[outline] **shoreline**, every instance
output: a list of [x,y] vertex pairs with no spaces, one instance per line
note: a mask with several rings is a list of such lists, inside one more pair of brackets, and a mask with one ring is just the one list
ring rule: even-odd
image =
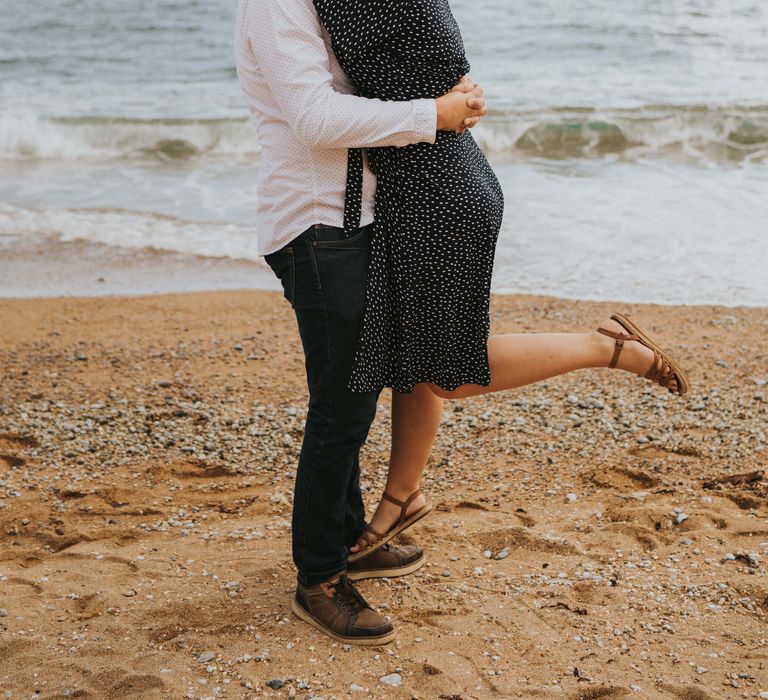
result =
[[[292,483],[307,403],[303,359],[292,313],[278,291],[217,291],[158,295],[0,299],[0,605],[0,689],[24,698],[40,688],[40,697],[161,698],[374,697],[550,698],[610,697],[726,699],[768,692],[768,528],[768,481],[762,476],[737,484],[713,483],[717,478],[764,470],[768,457],[768,308],[597,303],[526,295],[493,295],[491,306],[493,332],[587,330],[616,310],[626,310],[690,371],[693,391],[683,400],[626,373],[590,369],[503,394],[450,403],[422,486],[435,510],[403,539],[424,546],[428,564],[410,578],[360,582],[362,595],[394,619],[398,642],[383,648],[342,648],[294,618],[288,606],[295,576],[289,554]],[[386,390],[362,457],[364,497],[372,509],[386,477],[390,398]],[[402,686],[382,685],[380,677],[399,673]]]
[[[253,259],[203,255],[150,247],[122,247],[84,239],[62,240],[55,236],[23,237],[12,235],[4,240],[0,234],[0,298],[19,299],[52,298],[139,297],[155,294],[185,294],[201,292],[279,291],[279,283],[262,258]],[[527,289],[533,284],[524,273],[516,289],[507,287],[501,281],[514,273],[506,253],[498,253],[492,284],[492,295],[508,297],[531,296],[594,303],[644,304],[672,308],[679,306],[737,309],[768,308],[768,300],[754,289],[739,297],[735,288],[724,296],[722,288],[714,294],[727,300],[720,303],[700,302],[701,293],[697,291],[669,291],[672,301],[660,300],[666,292],[649,283],[650,293],[637,277],[628,279],[621,289],[626,292],[623,302],[620,295],[609,295],[610,287],[600,289],[600,281],[595,281],[596,294],[582,294],[572,287],[569,293],[567,285],[549,291],[545,280],[543,288]],[[730,299],[749,299],[750,303],[731,304]],[[681,302],[675,298],[681,296],[691,299]]]
[[[245,295],[278,294],[278,301],[282,299],[279,283],[270,270],[253,261],[234,261],[226,260],[225,264],[242,262],[247,272],[252,267],[257,268],[260,282],[265,286],[243,287],[220,287],[158,291],[141,291],[133,293],[109,292],[82,293],[78,294],[56,293],[17,295],[3,293],[0,287],[0,302],[18,303],[52,301],[123,300],[138,300],[183,297],[198,295]],[[630,307],[650,309],[675,310],[686,309],[707,310],[713,312],[746,312],[768,310],[768,304],[744,304],[731,306],[726,304],[710,303],[695,303],[685,304],[670,302],[643,302],[612,299],[575,297],[533,292],[501,291],[491,291],[491,310],[493,311],[494,299],[514,301],[532,300],[593,305],[598,306]],[[222,280],[217,271],[211,279]],[[126,278],[136,270],[125,270]],[[190,255],[205,260],[219,260]]]
[[[158,249],[126,248],[85,240],[63,241],[46,239],[0,251],[0,298],[19,299],[110,297],[218,291],[228,284],[250,289],[256,283],[259,289],[274,290],[280,285],[264,263],[241,259],[217,258]],[[131,292],[139,285],[141,292]]]

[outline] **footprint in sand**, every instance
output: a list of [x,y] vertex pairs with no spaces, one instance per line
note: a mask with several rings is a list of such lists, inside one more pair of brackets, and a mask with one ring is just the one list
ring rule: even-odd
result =
[[0,443],[5,442],[13,446],[30,447],[39,447],[39,442],[34,436],[28,435],[24,435],[17,433],[7,433],[0,433]]
[[630,695],[634,691],[624,688],[610,686],[610,687],[587,688],[576,692],[569,696],[571,700],[596,700],[604,698],[618,698]]
[[656,487],[659,483],[659,479],[644,472],[624,467],[617,467],[609,470],[602,469],[587,473],[583,475],[584,480],[598,487],[611,489],[623,493],[628,493],[637,490],[639,486],[645,489]]
[[15,469],[20,467],[26,464],[26,460],[16,455],[2,453],[0,456],[0,469],[4,468],[9,469]]
[[120,668],[110,670],[95,674],[87,678],[97,697],[114,698],[148,698],[163,697],[165,696],[151,692],[165,689],[165,684],[158,676],[139,674]]
[[561,538],[549,537],[522,527],[512,526],[479,533],[473,539],[475,543],[486,549],[496,552],[506,548],[515,548],[561,555],[580,555],[584,554],[577,547]]
[[715,700],[715,696],[713,696],[699,688],[688,686],[676,686],[671,684],[663,683],[656,686],[658,690],[663,690],[670,694],[671,697],[683,700]]
[[87,560],[95,564],[112,563],[118,563],[126,566],[132,571],[138,571],[138,566],[133,562],[124,558],[112,555],[108,556],[104,556],[98,559],[97,560],[93,554],[89,554],[77,552],[64,552],[57,555],[60,558],[67,558]]

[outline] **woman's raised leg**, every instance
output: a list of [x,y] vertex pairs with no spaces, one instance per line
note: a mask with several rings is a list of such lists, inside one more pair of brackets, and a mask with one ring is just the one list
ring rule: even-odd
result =
[[[428,385],[435,395],[445,399],[460,399],[519,387],[580,369],[608,367],[615,348],[615,340],[596,331],[585,333],[502,334],[489,337],[488,347],[491,382],[489,386],[470,384],[463,385],[452,391],[447,391],[434,384]],[[637,342],[626,342],[619,357],[617,368],[641,375],[645,374],[655,363],[654,351]],[[618,322],[610,320],[601,324],[606,330],[622,333],[627,332]],[[669,387],[676,389],[674,380]]]

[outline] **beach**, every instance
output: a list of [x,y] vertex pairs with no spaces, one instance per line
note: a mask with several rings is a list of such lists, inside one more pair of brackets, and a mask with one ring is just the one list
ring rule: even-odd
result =
[[[276,291],[219,291],[149,296],[62,297],[0,300],[0,687],[7,698],[451,698],[768,698],[768,531],[767,427],[768,408],[768,310],[759,307],[671,306],[586,302],[535,296],[493,296],[492,323],[495,332],[591,330],[613,310],[627,311],[689,370],[692,393],[681,399],[635,376],[607,370],[586,370],[516,391],[445,404],[444,423],[422,486],[435,511],[401,540],[423,545],[428,563],[412,577],[360,582],[368,602],[393,618],[398,641],[383,648],[338,645],[295,618],[288,607],[296,576],[290,558],[290,519],[293,477],[307,408],[303,358],[291,309]],[[371,509],[386,478],[390,397],[385,391],[362,459],[363,489]]]
[[[434,511],[399,540],[423,546],[427,564],[409,577],[360,581],[359,590],[396,627],[396,643],[368,648],[337,644],[291,614],[295,577],[290,545],[293,485],[306,414],[306,375],[295,319],[258,247],[261,144],[233,65],[234,0],[190,0],[182,4],[139,0],[50,0],[32,5],[0,1],[0,353],[0,699],[158,700],[236,698],[475,700],[519,698],[673,698],[703,700],[768,698],[768,443],[768,102],[765,98],[768,5],[741,0],[724,3],[674,3],[451,0],[474,78],[484,86],[488,113],[471,133],[497,173],[506,208],[494,260],[491,317],[494,332],[589,331],[615,311],[628,313],[688,369],[693,390],[681,399],[640,378],[606,369],[583,371],[506,393],[446,404],[443,425],[421,486]],[[391,423],[387,390],[361,458],[363,492],[371,513],[385,484]]]

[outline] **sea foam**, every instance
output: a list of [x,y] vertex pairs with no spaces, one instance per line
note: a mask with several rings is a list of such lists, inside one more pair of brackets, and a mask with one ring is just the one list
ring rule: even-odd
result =
[[[475,136],[486,153],[545,158],[596,157],[619,153],[629,157],[663,157],[675,151],[717,160],[725,159],[762,158],[768,154],[768,107],[728,108],[650,106],[631,110],[556,109],[537,112],[491,112],[475,131]],[[45,118],[32,114],[0,114],[0,161],[124,159],[149,158],[172,161],[207,158],[256,159],[261,151],[255,126],[247,117],[202,120],[104,118]]]

